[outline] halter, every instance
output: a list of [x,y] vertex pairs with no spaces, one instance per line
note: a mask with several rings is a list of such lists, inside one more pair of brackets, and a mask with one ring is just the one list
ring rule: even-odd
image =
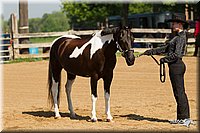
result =
[[117,45],[117,48],[122,54],[123,55],[128,52],[130,51],[134,51],[134,49],[132,48],[125,50],[122,49],[118,42],[119,40],[119,39],[118,37],[115,41]]
[[122,54],[123,55],[128,52],[130,51],[134,51],[134,49],[132,48],[125,50],[124,51],[116,40],[117,48]]

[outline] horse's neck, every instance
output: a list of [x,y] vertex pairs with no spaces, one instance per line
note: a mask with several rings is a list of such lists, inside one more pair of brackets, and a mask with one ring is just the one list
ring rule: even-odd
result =
[[117,45],[115,41],[114,40],[112,41],[103,47],[103,51],[106,53],[104,54],[115,55],[118,49],[117,50]]

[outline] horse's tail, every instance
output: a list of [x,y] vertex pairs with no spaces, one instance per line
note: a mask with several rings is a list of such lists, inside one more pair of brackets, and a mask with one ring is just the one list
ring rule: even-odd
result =
[[[59,66],[61,66],[58,60],[57,59],[53,59],[50,53],[49,65],[48,76],[48,103],[50,106],[52,108],[54,104],[53,92],[52,91],[53,82],[55,82],[53,81],[54,79],[57,84],[58,83],[56,90],[57,94],[57,103],[59,107],[60,99],[60,93],[61,77],[61,73],[62,67]],[[50,52],[51,54],[51,51]]]
[[52,73],[50,61],[49,62],[48,78],[48,103],[52,109],[53,103],[53,98],[51,89],[52,85]]

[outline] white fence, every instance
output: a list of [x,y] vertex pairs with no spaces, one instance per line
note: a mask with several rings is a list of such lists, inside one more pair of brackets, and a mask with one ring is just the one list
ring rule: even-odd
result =
[[[7,58],[12,59],[13,53],[15,58],[21,58],[40,57],[48,57],[49,55],[49,53],[30,54],[19,54],[19,50],[23,48],[41,48],[50,47],[51,43],[51,42],[49,43],[42,43],[28,44],[24,44],[14,43],[12,48],[11,45],[12,44],[1,44],[1,47],[5,46],[9,46],[9,49],[0,51],[2,53],[9,52],[11,55],[1,56],[1,58]],[[19,34],[13,34],[13,42],[19,42],[18,39],[23,38],[34,38],[55,37],[65,35],[67,34],[72,35],[70,34],[79,35],[90,35],[98,31],[94,30],[80,31],[75,31],[69,30],[71,31],[61,32],[55,32],[41,33],[37,33]],[[169,33],[172,31],[169,29],[132,29],[130,30],[134,33]],[[164,38],[135,38],[135,41],[133,42],[140,43],[163,43],[167,40]],[[189,38],[188,41],[188,43],[194,43],[195,41],[195,39],[193,38]],[[137,48],[135,48],[135,51],[137,51]],[[8,39],[12,39],[10,38],[5,38]],[[193,32],[193,30],[190,31]],[[3,38],[0,39],[3,40]]]
[[[35,33],[27,33],[19,34],[18,31],[17,19],[15,15],[13,14],[11,14],[11,29],[10,38],[2,38],[1,36],[1,42],[7,40],[11,40],[12,44],[1,44],[0,47],[1,47],[0,52],[0,61],[11,60],[17,58],[27,58],[34,57],[32,58],[45,57],[49,57],[49,53],[45,53],[41,52],[37,54],[20,54],[20,49],[22,49],[26,48],[30,50],[30,48],[45,48],[50,47],[51,43],[52,42],[48,43],[23,44],[19,44],[19,39],[28,38],[34,38],[57,37],[68,34],[69,35],[82,35],[80,36],[87,35],[92,35],[92,34],[97,32],[97,30],[89,30],[75,31],[71,30],[64,32],[55,32]],[[134,28],[130,30],[134,34],[138,33],[147,34],[154,34],[158,33],[158,34],[162,33],[164,34],[171,33],[171,29],[148,29],[138,28]],[[164,38],[147,38],[144,37],[140,38],[135,38],[135,43],[152,43],[156,44],[161,43],[163,43],[167,40]],[[189,38],[188,41],[189,44],[194,44],[195,40],[194,38]],[[193,34],[194,30],[195,29],[191,29],[189,32]],[[136,52],[138,48],[134,48],[135,50]],[[142,50],[140,49],[138,49],[138,50]]]
[[[3,60],[9,58],[9,60],[17,58],[26,58],[35,57],[33,58],[42,57],[49,57],[49,53],[27,54],[20,54],[20,49],[25,48],[41,48],[50,47],[51,43],[45,43],[25,44],[19,44],[19,39],[24,38],[37,38],[54,37],[58,37],[64,35],[82,35],[80,36],[87,35],[92,35],[92,34],[97,32],[97,30],[89,30],[75,31],[71,30],[64,32],[55,32],[35,33],[29,33],[19,34],[18,31],[17,20],[15,15],[11,15],[11,31],[10,38],[1,38],[1,41],[7,39],[11,40],[12,44],[2,44],[0,45],[1,47],[2,48],[7,45],[8,49],[2,49],[0,51],[1,55],[0,57],[1,61],[5,61]],[[158,33],[158,34],[162,33],[164,34],[171,33],[171,29],[148,29],[138,28],[135,28],[131,29],[131,32],[136,33],[148,33],[153,34]],[[164,38],[135,38],[135,43],[155,43],[153,44],[159,43],[163,43],[167,40]],[[187,43],[194,44],[195,40],[194,38],[189,38]],[[141,49],[134,48],[136,52],[139,51],[141,51]],[[189,32],[193,34],[194,30],[195,29],[191,29]],[[5,55],[5,53],[10,53],[7,55]]]
[[[12,59],[11,58],[12,52],[11,54],[12,51],[10,41],[11,38],[9,37],[2,37],[5,35],[1,35],[3,36],[0,38],[1,43],[0,44],[0,63],[5,62]],[[11,36],[9,34],[6,35]]]
[[[62,32],[55,32],[41,33],[37,33],[19,34],[14,34],[13,37],[14,40],[17,40],[21,38],[25,38],[46,37],[53,37],[60,36],[68,34],[69,35],[73,34],[74,35],[90,35],[98,31],[94,30],[80,31],[75,31],[71,30],[70,31]],[[50,47],[51,43],[37,43],[35,44],[14,44],[15,58],[20,58],[37,57],[47,57],[50,55],[47,53],[40,53],[35,55],[33,54],[19,54],[19,52],[15,52],[22,48],[31,48],[35,47],[39,48]],[[171,30],[169,29],[137,29],[135,28],[130,30],[134,33],[171,33]],[[140,43],[163,43],[167,40],[164,38],[135,38],[135,41],[133,42]],[[189,38],[188,41],[188,43],[194,43],[195,41],[195,39],[193,38]],[[193,30],[189,31],[191,32],[195,31]],[[134,51],[137,51],[137,48],[135,48],[136,50]],[[13,42],[17,42],[19,41],[15,41]]]

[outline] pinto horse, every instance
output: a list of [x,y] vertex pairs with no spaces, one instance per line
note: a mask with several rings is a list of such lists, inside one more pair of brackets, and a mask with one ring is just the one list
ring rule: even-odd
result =
[[102,78],[104,82],[105,102],[105,112],[107,116],[107,121],[111,121],[113,118],[110,112],[110,87],[113,77],[113,70],[116,64],[116,54],[117,50],[123,53],[124,58],[125,57],[127,65],[130,66],[134,64],[135,58],[133,54],[134,52],[130,45],[134,42],[134,38],[129,28],[123,27],[116,27],[114,28],[109,28],[101,30],[96,33],[91,37],[81,39],[80,37],[73,35],[68,35],[60,37],[55,40],[54,41],[50,50],[49,69],[48,79],[49,93],[49,99],[53,106],[54,103],[55,118],[61,117],[59,113],[59,98],[61,75],[61,70],[64,69],[67,73],[67,82],[65,86],[66,90],[68,104],[68,108],[70,112],[70,117],[75,118],[77,117],[73,109],[71,97],[70,93],[71,93],[72,84],[74,83],[76,76],[90,77],[91,90],[92,106],[92,114],[91,121],[93,122],[97,121],[96,112],[95,106],[97,98],[97,83],[100,78]]

